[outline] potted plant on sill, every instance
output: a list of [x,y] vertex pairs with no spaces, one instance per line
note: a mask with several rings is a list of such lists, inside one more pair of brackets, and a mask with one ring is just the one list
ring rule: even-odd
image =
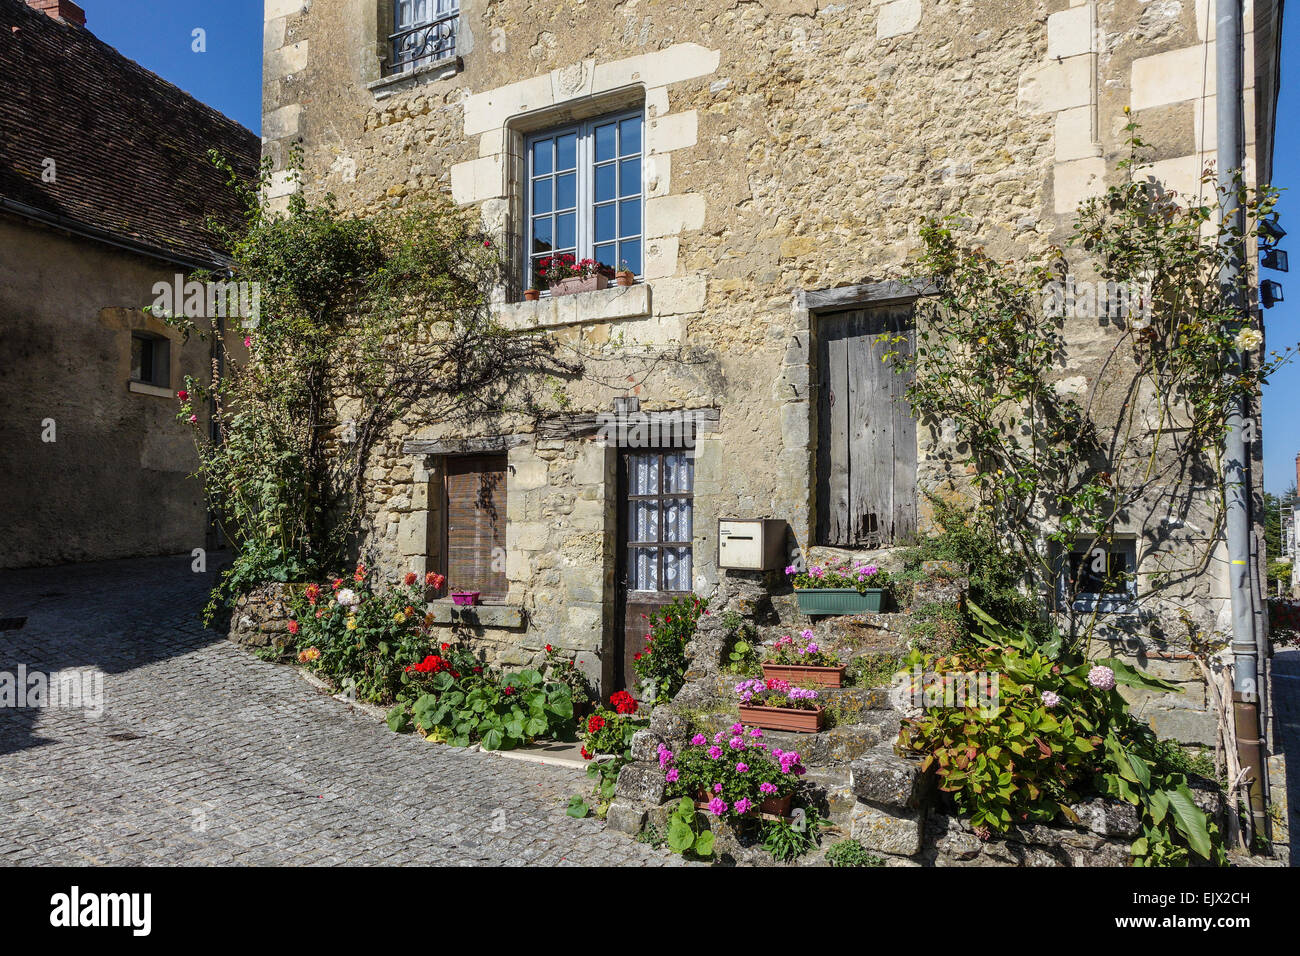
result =
[[803,630],[798,641],[788,635],[779,638],[760,663],[764,678],[772,678],[790,683],[837,688],[842,686],[846,667],[835,655],[820,649],[813,639],[814,635],[811,630]]
[[735,690],[741,701],[739,708],[740,720],[767,730],[815,733],[822,729],[825,709],[817,703],[819,694],[816,690],[792,686],[789,682],[773,678],[765,679],[754,678],[743,681],[736,685]]
[[479,602],[480,592],[476,590],[451,590],[450,596],[454,605],[461,606],[476,606]]
[[608,280],[614,277],[613,270],[593,259],[576,260],[573,255],[567,253],[558,256],[544,258],[538,261],[538,268],[552,295],[559,296],[603,289],[608,287]]
[[626,260],[620,261],[620,269],[616,272],[615,277],[617,285],[623,287],[629,287],[635,284],[635,273],[630,269]]
[[536,288],[530,288],[525,290],[523,294],[525,301],[538,301],[540,297],[540,289]]
[[746,817],[763,814],[787,817],[801,777],[805,774],[798,752],[766,747],[761,729],[736,723],[710,737],[697,732],[688,744],[675,753],[662,743],[658,746],[658,761],[665,775],[666,795],[672,798],[687,797],[715,816]]
[[811,615],[837,615],[881,612],[891,587],[888,573],[872,565],[860,565],[853,567],[846,563],[835,567],[813,566],[803,572],[792,565],[784,569],[792,581],[800,612]]

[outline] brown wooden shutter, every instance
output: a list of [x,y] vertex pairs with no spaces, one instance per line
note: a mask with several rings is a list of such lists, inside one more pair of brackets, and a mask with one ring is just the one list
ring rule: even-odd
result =
[[447,590],[478,590],[484,603],[505,601],[508,587],[504,564],[506,515],[506,456],[501,455],[449,457],[446,462],[446,534]]

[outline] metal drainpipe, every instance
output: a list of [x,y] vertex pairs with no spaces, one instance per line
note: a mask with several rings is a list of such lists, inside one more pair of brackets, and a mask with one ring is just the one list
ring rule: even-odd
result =
[[[1224,483],[1227,513],[1226,524],[1232,616],[1232,649],[1234,657],[1234,716],[1241,767],[1248,768],[1248,792],[1253,834],[1263,838],[1269,830],[1261,780],[1265,771],[1258,705],[1258,651],[1251,583],[1252,561],[1247,476],[1247,450],[1243,430],[1247,399],[1238,390],[1229,401],[1224,452]],[[1217,164],[1220,207],[1224,225],[1241,239],[1230,240],[1230,256],[1220,278],[1243,323],[1250,318],[1239,285],[1243,269],[1245,213],[1236,199],[1232,173],[1244,167],[1242,0],[1216,0],[1217,130]],[[1228,354],[1226,374],[1233,376],[1242,369],[1245,356],[1235,347]]]

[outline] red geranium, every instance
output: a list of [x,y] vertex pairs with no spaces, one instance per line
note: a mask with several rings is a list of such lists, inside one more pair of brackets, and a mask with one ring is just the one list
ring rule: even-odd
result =
[[637,704],[634,698],[625,691],[618,691],[610,697],[610,702],[618,714],[625,715],[635,714],[637,711]]
[[297,635],[299,632],[299,623],[295,620],[290,620],[288,623],[288,630],[291,635]]
[[404,585],[408,586],[415,585],[417,578],[415,572],[408,572],[404,577]]
[[314,583],[307,586],[305,590],[305,595],[311,605],[316,604],[320,594],[320,587]]

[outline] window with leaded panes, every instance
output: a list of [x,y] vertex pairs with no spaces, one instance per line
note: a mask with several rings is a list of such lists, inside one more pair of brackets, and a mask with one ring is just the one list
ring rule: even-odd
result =
[[683,592],[692,590],[693,462],[686,451],[657,450],[625,453],[626,481],[628,590]]
[[547,131],[527,138],[526,253],[529,286],[545,290],[545,261],[555,256],[572,255],[575,260],[592,259],[614,271],[626,269],[639,276],[643,267],[642,114],[637,111]]

